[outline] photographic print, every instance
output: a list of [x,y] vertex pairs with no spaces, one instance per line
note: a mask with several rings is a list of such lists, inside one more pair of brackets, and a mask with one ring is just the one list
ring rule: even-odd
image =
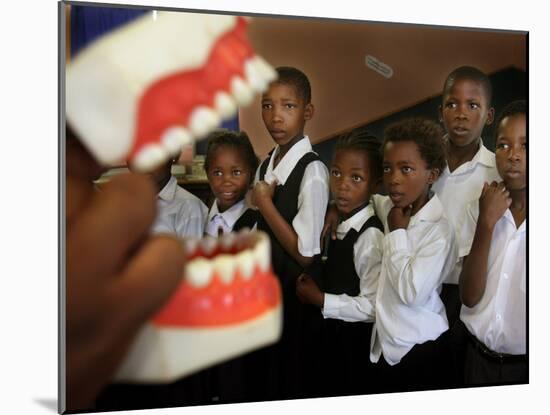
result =
[[62,173],[60,302],[60,412],[73,413],[363,396],[529,383],[527,233],[528,31],[235,12],[60,1],[60,168]]

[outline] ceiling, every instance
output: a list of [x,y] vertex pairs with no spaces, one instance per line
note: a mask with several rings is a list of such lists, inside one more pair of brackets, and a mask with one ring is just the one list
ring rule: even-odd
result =
[[[274,66],[295,66],[303,70],[309,77],[312,87],[312,101],[315,106],[315,115],[306,127],[306,132],[315,144],[339,132],[376,120],[440,93],[446,75],[455,68],[462,65],[474,65],[489,74],[511,66],[525,70],[527,55],[527,38],[525,33],[436,27],[431,26],[358,22],[345,22],[324,19],[272,18],[257,17],[250,22],[249,37],[257,52]],[[263,157],[274,145],[262,123],[260,108],[260,97],[256,97],[254,104],[239,110],[240,127],[250,135],[257,153]],[[393,69],[393,76],[388,79],[366,66],[365,58],[368,53]]]

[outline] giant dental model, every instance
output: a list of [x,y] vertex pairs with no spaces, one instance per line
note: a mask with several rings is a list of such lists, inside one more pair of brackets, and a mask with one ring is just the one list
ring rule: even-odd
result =
[[137,382],[169,382],[204,368],[254,349],[274,342],[280,337],[282,305],[280,286],[271,269],[269,238],[263,232],[252,232],[226,235],[218,241],[213,238],[186,241],[189,260],[184,277],[179,287],[168,302],[139,333],[130,351],[116,375],[115,380]]
[[[245,36],[247,21],[241,17],[170,12],[158,12],[155,20],[148,14],[100,39],[76,56],[66,69],[66,113],[68,122],[97,161],[106,166],[130,161],[136,169],[144,171],[152,170],[195,140],[203,137],[223,119],[233,117],[239,106],[249,104],[255,93],[263,91],[276,75],[274,70],[253,51]],[[224,360],[276,341],[281,333],[281,298],[279,285],[271,270],[269,240],[263,233],[253,233],[219,240],[186,241],[188,246],[196,245],[198,249],[188,249],[188,262],[180,286],[168,302],[139,333],[116,376],[116,380],[134,382],[168,382]]]
[[100,39],[76,56],[66,70],[66,114],[68,120],[85,145],[98,161],[106,165],[120,164],[129,160],[137,170],[149,171],[180,152],[183,147],[205,136],[223,120],[234,116],[238,106],[248,105],[256,92],[262,92],[276,76],[276,72],[260,57],[256,55],[246,38],[247,20],[243,17],[167,12],[158,12],[155,20],[150,13]]

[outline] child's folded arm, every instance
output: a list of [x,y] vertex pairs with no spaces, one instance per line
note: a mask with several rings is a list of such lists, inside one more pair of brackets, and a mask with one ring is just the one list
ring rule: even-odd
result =
[[[398,229],[386,235],[384,242],[384,249],[383,253],[387,267],[389,280],[404,303],[411,306],[424,304],[437,287],[441,284],[445,277],[444,268],[449,255],[456,256],[453,241],[453,232],[446,232],[443,227],[436,225],[428,235],[423,239],[422,244],[417,250],[413,252],[406,230]],[[455,264],[455,257],[451,264]]]
[[354,297],[343,294],[339,295],[325,294],[325,304],[322,311],[325,318],[335,318],[346,321],[355,322],[360,321],[373,322],[375,318],[375,308],[376,294],[381,265],[382,255],[381,249],[384,236],[382,232],[375,228],[368,228],[360,237],[354,245],[355,268],[360,280],[360,291],[359,295]]

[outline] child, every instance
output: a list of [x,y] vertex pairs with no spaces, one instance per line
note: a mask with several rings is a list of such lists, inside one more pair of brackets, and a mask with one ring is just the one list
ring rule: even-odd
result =
[[216,237],[220,235],[239,230],[246,227],[252,229],[257,219],[257,212],[246,205],[245,196],[250,187],[259,162],[248,137],[245,132],[235,132],[226,129],[222,129],[211,134],[209,138],[204,167],[215,199],[208,213],[205,229],[205,234]]
[[438,196],[430,192],[430,188],[445,166],[441,128],[429,120],[411,119],[393,124],[386,129],[383,147],[383,181],[389,196],[377,196],[376,210],[384,225],[386,234],[383,246],[383,256],[376,300],[376,319],[373,330],[370,359],[376,363],[382,374],[381,382],[388,391],[411,390],[441,386],[443,357],[437,339],[448,327],[445,309],[439,295],[442,283],[456,262],[455,242],[452,224],[446,217]]
[[[233,131],[225,129],[219,129],[209,135],[204,167],[215,199],[208,213],[204,234],[215,237],[245,228],[253,229],[257,220],[257,211],[249,208],[245,200],[245,196],[251,185],[258,163],[258,159],[246,133]],[[202,380],[202,384],[207,386],[203,392],[208,402],[216,401],[220,403],[242,402],[245,398],[244,384],[243,359],[239,357],[213,367],[200,373],[198,377]]]
[[147,174],[153,181],[158,191],[157,200],[157,215],[152,228],[152,234],[166,233],[175,235],[181,238],[188,236],[202,237],[204,230],[204,223],[207,212],[207,207],[201,200],[191,193],[178,185],[177,180],[171,173],[172,164],[177,160],[177,157],[169,160],[158,168]]
[[469,340],[466,347],[465,380],[466,384],[527,383],[526,328],[526,206],[527,202],[526,159],[527,136],[526,131],[526,101],[516,101],[507,106],[501,115],[496,127],[496,163],[503,182],[485,183],[479,200],[470,204],[464,222],[464,250],[468,252],[460,277],[460,294],[464,305],[461,310],[460,319],[464,323]]
[[358,133],[351,133],[337,141],[331,169],[330,187],[341,219],[337,229],[337,239],[330,241],[327,260],[320,275],[312,277],[303,273],[296,284],[297,294],[302,302],[320,307],[323,318],[317,365],[317,375],[323,396],[332,395],[360,394],[372,391],[376,378],[373,374],[373,365],[369,362],[368,352],[375,312],[375,302],[382,255],[383,226],[368,201],[382,180],[382,162],[379,144],[376,138]]
[[312,262],[312,257],[321,252],[320,237],[329,194],[328,183],[328,170],[313,150],[309,139],[304,133],[305,123],[313,117],[314,109],[311,100],[311,88],[307,76],[296,68],[281,67],[277,69],[278,77],[262,96],[262,118],[267,129],[277,145],[260,167],[256,175],[252,198],[261,215],[258,221],[257,228],[268,233],[271,239],[273,268],[282,285],[284,308],[284,318],[282,340],[269,352],[271,361],[267,369],[255,365],[256,375],[252,375],[251,387],[258,388],[257,399],[283,398],[296,397],[300,391],[298,330],[301,311],[295,293],[296,280],[306,266]]
[[[481,134],[484,126],[492,123],[495,110],[491,107],[492,89],[489,78],[477,68],[466,66],[453,70],[445,79],[440,110],[440,119],[446,128],[445,147],[447,165],[441,173],[439,180],[433,186],[434,193],[439,197],[448,218],[454,226],[458,242],[461,238],[461,220],[468,204],[473,200],[478,200],[484,182],[499,180],[494,154],[483,145]],[[462,264],[461,259],[444,282],[441,296],[445,305],[450,326],[452,328],[458,317],[461,305],[458,293],[458,280]]]

